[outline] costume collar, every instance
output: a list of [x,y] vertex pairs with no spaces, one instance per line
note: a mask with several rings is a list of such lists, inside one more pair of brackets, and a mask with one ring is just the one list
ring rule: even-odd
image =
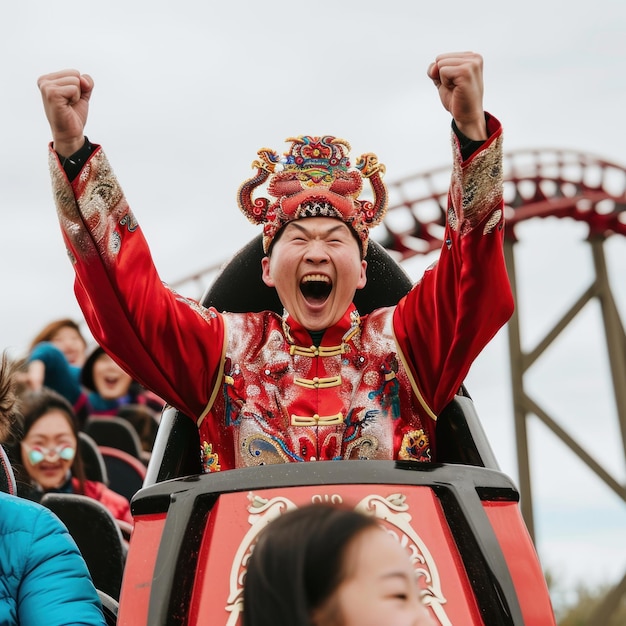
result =
[[330,328],[326,329],[319,347],[312,346],[312,341],[308,330],[287,313],[283,318],[283,330],[290,345],[292,354],[297,354],[313,356],[330,356],[345,352],[344,347],[354,336],[360,332],[361,318],[353,302],[338,322]]

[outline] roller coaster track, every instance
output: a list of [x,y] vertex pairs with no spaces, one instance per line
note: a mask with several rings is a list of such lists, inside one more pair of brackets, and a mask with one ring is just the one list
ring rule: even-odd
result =
[[[504,159],[506,218],[508,239],[515,239],[515,227],[519,222],[536,217],[571,218],[589,224],[589,234],[605,237],[613,233],[626,235],[626,168],[584,153],[567,150],[520,150],[507,153]],[[381,242],[385,247],[398,253],[401,260],[440,249],[446,213],[447,193],[450,171],[447,167],[413,175],[388,184],[391,202],[384,224],[386,230]]]

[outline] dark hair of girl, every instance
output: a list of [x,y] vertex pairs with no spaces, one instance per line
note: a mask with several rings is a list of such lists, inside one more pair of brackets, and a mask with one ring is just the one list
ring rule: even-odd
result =
[[345,557],[348,546],[361,532],[378,526],[377,520],[352,510],[324,504],[314,504],[287,512],[269,524],[261,533],[248,563],[247,572],[244,582],[243,605],[243,626],[305,626],[313,624],[312,613],[323,606],[346,576]]

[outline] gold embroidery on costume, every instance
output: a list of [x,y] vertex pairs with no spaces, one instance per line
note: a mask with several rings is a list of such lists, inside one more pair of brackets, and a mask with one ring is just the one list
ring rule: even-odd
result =
[[[397,459],[403,432],[423,428],[424,410],[415,400],[410,379],[398,355],[392,332],[393,307],[372,312],[346,345],[346,353],[329,358],[289,355],[289,325],[298,345],[307,345],[304,333],[291,319],[268,312],[257,314],[224,313],[228,347],[214,407],[217,422],[232,433],[234,451],[233,466],[243,467],[277,463],[343,459]],[[361,318],[351,308],[328,345],[337,346],[347,334],[354,333],[353,323]]]
[[289,456],[282,450],[279,442],[266,435],[260,433],[249,436],[242,442],[241,449],[242,457],[246,466],[252,466],[285,463],[290,461]]
[[500,221],[502,217],[502,210],[498,209],[491,215],[485,224],[483,230],[483,235],[489,234]]
[[451,229],[451,230],[456,231],[458,230],[458,220],[457,215],[453,207],[451,206],[448,210],[448,223]]
[[[461,235],[465,235],[480,223],[488,213],[501,203],[503,194],[502,145],[502,137],[498,136],[489,146],[475,154],[467,164],[463,164],[455,141],[455,154],[450,193],[455,214]],[[448,219],[450,223],[450,213]]]
[[308,347],[296,345],[295,341],[291,335],[291,331],[284,317],[282,323],[283,331],[289,343],[289,354],[292,356],[321,357],[328,357],[337,356],[348,353],[350,349],[348,342],[353,339],[355,335],[360,332],[361,317],[356,309],[350,313],[350,328],[344,333],[341,344],[336,346],[313,346]]
[[87,257],[95,253],[94,245],[105,262],[111,263],[121,248],[121,236],[117,229],[120,223],[132,233],[132,224],[136,224],[118,182],[106,157],[102,151],[96,151],[82,169],[77,182],[79,189],[75,197],[73,187],[58,164],[57,156],[50,150],[49,161],[58,216],[62,226],[74,248],[73,252],[76,257]]
[[336,415],[324,416],[316,415],[310,416],[305,416],[291,415],[290,424],[293,426],[323,426],[343,424],[343,413],[337,413]]
[[212,444],[211,444],[204,440],[201,447],[201,462],[203,470],[203,473],[217,472],[221,470],[218,454],[213,452]]
[[294,384],[309,389],[321,389],[339,386],[342,384],[341,374],[336,376],[328,377],[315,377],[311,379],[301,378],[294,378]]
[[118,254],[121,248],[121,238],[119,234],[115,230],[111,235],[108,244],[108,248],[112,256],[114,256]]
[[321,357],[337,356],[346,352],[346,346],[343,342],[341,345],[335,346],[318,346],[304,347],[295,345],[291,345],[289,351],[291,355],[314,357],[320,356]]
[[422,429],[408,431],[403,437],[402,443],[399,450],[398,457],[402,460],[430,461],[431,456],[428,437]]
[[347,446],[344,458],[348,459],[369,460],[374,452],[378,449],[378,440],[372,436],[363,436],[352,442]]

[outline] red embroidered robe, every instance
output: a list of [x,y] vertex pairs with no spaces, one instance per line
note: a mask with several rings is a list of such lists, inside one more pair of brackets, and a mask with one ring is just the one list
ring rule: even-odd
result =
[[503,225],[501,124],[494,118],[488,117],[489,139],[469,158],[462,162],[457,139],[453,135],[454,159],[446,232],[440,258],[396,307],[375,312],[361,320],[352,307],[335,327],[326,330],[317,354],[305,329],[288,317],[284,320],[274,314],[222,314],[174,293],[161,282],[141,231],[102,150],[98,146],[78,177],[70,184],[54,151],[50,148],[50,165],[58,214],[68,251],[76,272],[75,293],[95,339],[139,382],[198,422],[206,472],[254,464],[321,459],[356,458],[436,460],[435,419],[458,390],[475,358],[512,314],[512,299],[502,251]]

